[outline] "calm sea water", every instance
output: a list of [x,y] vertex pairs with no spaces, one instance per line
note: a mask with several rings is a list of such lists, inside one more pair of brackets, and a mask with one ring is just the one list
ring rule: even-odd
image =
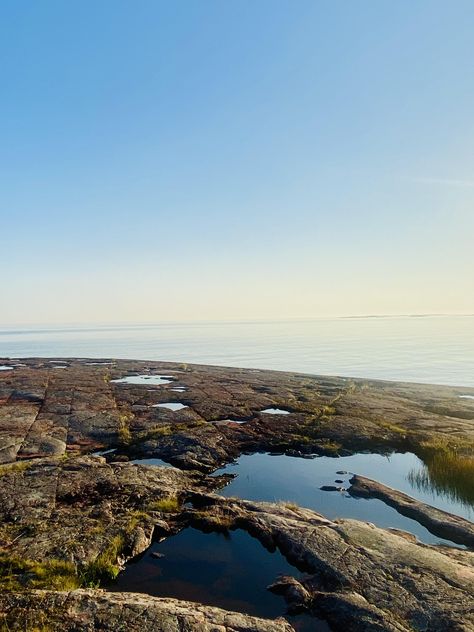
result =
[[97,358],[102,357],[161,360],[295,371],[313,373],[474,386],[474,316],[432,316],[424,317],[348,318],[280,321],[172,323],[149,324],[145,325],[37,328],[0,327],[0,356],[18,357],[39,356],[48,357],[73,356]]

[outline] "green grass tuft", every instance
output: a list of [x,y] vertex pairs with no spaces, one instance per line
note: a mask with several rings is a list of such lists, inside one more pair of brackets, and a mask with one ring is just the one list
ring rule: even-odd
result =
[[18,591],[26,589],[36,589],[71,590],[79,587],[81,582],[77,574],[75,565],[73,563],[59,560],[52,560],[45,562],[40,562],[2,554],[0,557],[0,589],[7,591]]
[[81,585],[89,587],[97,587],[104,583],[112,580],[116,578],[121,569],[118,560],[125,546],[125,540],[123,534],[118,534],[109,543],[105,549],[96,559],[85,566],[80,572],[81,580]]
[[433,448],[434,442],[425,442],[424,450],[422,456],[424,464],[423,470],[412,470],[407,477],[412,485],[422,491],[444,495],[455,501],[470,507],[474,507],[474,456],[461,455],[451,448],[439,448],[439,442],[436,442],[437,448]]
[[154,511],[159,511],[163,513],[177,513],[180,509],[180,503],[177,497],[173,496],[168,496],[152,502],[149,506],[149,510]]

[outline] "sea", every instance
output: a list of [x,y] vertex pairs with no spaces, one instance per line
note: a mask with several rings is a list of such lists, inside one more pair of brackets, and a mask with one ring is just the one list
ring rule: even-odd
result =
[[141,359],[293,371],[321,375],[334,375],[474,387],[474,315],[458,316],[404,316],[302,319],[288,320],[169,322],[87,325],[39,326],[0,326],[0,358],[40,357],[73,357]]

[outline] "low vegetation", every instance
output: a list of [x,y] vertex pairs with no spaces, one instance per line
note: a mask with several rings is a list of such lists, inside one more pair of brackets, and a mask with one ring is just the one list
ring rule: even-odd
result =
[[379,425],[384,429],[392,433],[397,435],[401,435],[403,438],[406,437],[407,433],[407,429],[395,424],[389,422],[383,421],[378,421]]
[[165,436],[168,436],[174,433],[170,425],[163,425],[161,426],[157,426],[151,429],[147,434],[147,438],[153,438]]
[[409,477],[410,483],[419,489],[429,493],[444,494],[453,500],[468,505],[474,505],[474,455],[465,454],[461,453],[442,440],[437,439],[421,443],[419,455],[424,460],[424,469],[410,472]]
[[234,518],[231,512],[227,511],[225,507],[221,507],[217,513],[210,514],[205,512],[196,511],[192,518],[199,527],[205,530],[220,532],[228,532],[234,525]]
[[71,590],[79,587],[81,583],[74,564],[70,562],[56,560],[52,560],[45,562],[39,562],[18,557],[0,554],[0,589],[7,591],[17,591],[27,589],[40,589]]
[[319,416],[321,418],[327,418],[336,414],[336,410],[335,406],[331,405],[325,405],[321,408]]
[[106,582],[116,578],[121,569],[118,559],[123,552],[125,545],[125,539],[122,534],[118,534],[108,543],[106,547],[93,562],[91,562],[82,568],[79,573],[82,586],[96,587]]
[[21,461],[3,465],[0,466],[0,477],[13,473],[17,473],[22,472],[30,468],[32,464],[30,461]]
[[288,509],[292,511],[295,511],[299,509],[299,505],[297,503],[290,501],[280,501],[278,504],[282,507]]
[[179,511],[181,506],[179,501],[176,496],[168,496],[152,502],[148,507],[150,511],[158,511],[164,513],[175,513]]
[[208,425],[208,422],[201,420],[196,420],[189,423],[164,424],[155,426],[151,429],[134,436],[134,443],[138,445],[142,443],[143,441],[157,439],[179,433],[189,431],[195,428]]
[[126,445],[130,444],[132,438],[130,430],[130,422],[134,417],[133,413],[129,412],[119,414],[119,422],[118,433],[119,439],[122,444]]
[[130,535],[136,528],[136,527],[150,520],[150,515],[143,511],[134,511],[129,514],[129,521],[126,527],[126,532]]

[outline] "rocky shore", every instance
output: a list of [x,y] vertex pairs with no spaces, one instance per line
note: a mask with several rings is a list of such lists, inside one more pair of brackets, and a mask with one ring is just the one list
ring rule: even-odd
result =
[[[474,528],[469,521],[425,505],[400,492],[359,476],[351,479],[350,495],[376,498],[425,525],[436,534],[466,546],[467,550],[421,544],[408,533],[380,529],[366,522],[343,519],[331,521],[318,513],[287,503],[271,504],[224,498],[217,493],[227,479],[208,475],[245,452],[267,451],[303,456],[323,455],[340,456],[364,450],[388,454],[395,450],[414,452],[427,463],[446,456],[469,466],[474,444],[474,401],[459,395],[474,395],[474,389],[399,383],[169,363],[122,360],[40,359],[4,360],[0,374],[0,624],[4,630],[87,630],[266,631],[294,629],[284,618],[268,620],[175,599],[103,591],[128,561],[146,550],[154,538],[168,537],[189,526],[216,531],[246,530],[271,551],[277,547],[298,571],[298,577],[276,577],[270,589],[286,600],[289,610],[324,619],[331,630],[443,631],[448,630],[474,630],[474,552]],[[132,460],[161,458],[177,467],[148,466]],[[162,407],[173,403],[185,406],[179,410]],[[266,409],[276,409],[281,414],[266,414]]]

